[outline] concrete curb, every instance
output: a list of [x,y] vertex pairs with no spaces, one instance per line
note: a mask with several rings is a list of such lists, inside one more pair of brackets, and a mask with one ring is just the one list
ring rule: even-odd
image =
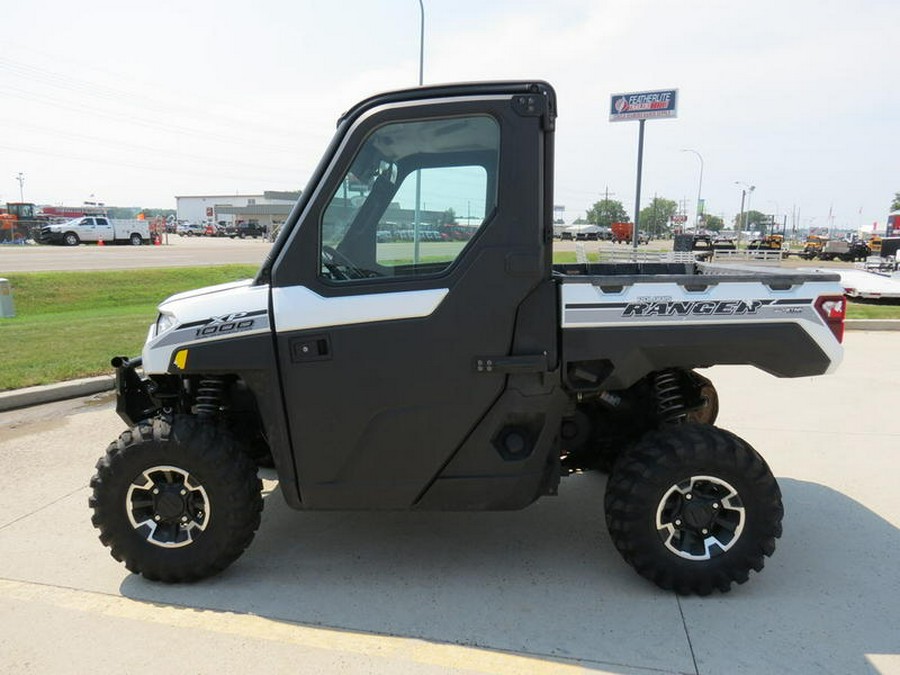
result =
[[79,379],[47,385],[31,387],[15,390],[0,392],[0,412],[9,410],[85,396],[111,390],[115,387],[115,377],[110,375]]
[[845,322],[845,330],[872,331],[896,331],[900,330],[900,320],[874,319],[847,319]]

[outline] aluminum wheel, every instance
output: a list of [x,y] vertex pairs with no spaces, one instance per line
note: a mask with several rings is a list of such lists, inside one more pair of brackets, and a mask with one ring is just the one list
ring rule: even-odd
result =
[[206,529],[210,518],[210,504],[206,491],[200,483],[184,470],[175,466],[161,465],[147,469],[132,481],[125,498],[125,506],[131,526],[149,543],[164,548],[174,548],[186,546],[192,543],[196,537]]
[[739,539],[745,524],[745,510],[738,492],[727,482],[717,477],[701,475],[692,477],[673,486],[665,493],[659,503],[656,514],[656,527],[660,539],[671,552],[682,558],[690,560],[708,560],[728,551]]

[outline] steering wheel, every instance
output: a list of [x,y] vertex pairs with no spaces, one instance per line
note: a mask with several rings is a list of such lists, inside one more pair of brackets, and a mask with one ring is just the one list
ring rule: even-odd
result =
[[342,280],[357,279],[367,277],[366,273],[355,265],[348,257],[331,246],[322,244],[322,252],[330,259],[326,261],[323,255],[323,263],[330,273],[336,278]]

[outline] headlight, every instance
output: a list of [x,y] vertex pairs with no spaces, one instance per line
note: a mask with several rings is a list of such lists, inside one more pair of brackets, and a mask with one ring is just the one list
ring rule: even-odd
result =
[[160,313],[156,323],[156,335],[160,335],[165,332],[173,328],[177,323],[174,315],[167,313]]

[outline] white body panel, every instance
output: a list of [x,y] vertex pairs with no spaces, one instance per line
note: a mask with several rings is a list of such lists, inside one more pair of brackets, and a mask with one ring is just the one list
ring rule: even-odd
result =
[[434,312],[448,293],[448,289],[439,289],[326,298],[302,286],[273,289],[273,305],[276,329],[279,333],[317,328],[379,321],[409,319],[428,316]]
[[[843,359],[843,348],[814,307],[815,300],[822,295],[843,296],[843,290],[839,283],[828,281],[809,281],[793,285],[786,290],[774,290],[761,281],[723,281],[720,277],[701,290],[691,290],[675,282],[647,280],[614,288],[615,278],[610,278],[610,286],[605,288],[591,283],[563,283],[560,288],[561,324],[564,330],[625,326],[734,325],[738,328],[749,323],[794,323],[800,325],[815,341],[832,362],[827,372],[833,372]],[[704,277],[696,276],[691,284],[704,284]],[[665,305],[674,310],[677,304],[679,311],[664,311]]]
[[[159,306],[160,313],[174,317],[173,327],[157,334],[157,323],[151,325],[142,355],[144,372],[149,374],[166,372],[176,350],[198,343],[229,338],[238,335],[242,336],[271,331],[268,316],[269,285],[252,286],[252,279],[199,289],[171,296]],[[215,323],[227,318],[240,317],[253,314],[254,325],[249,329],[218,336],[201,336],[199,326]]]
[[[151,325],[143,352],[143,369],[147,373],[166,373],[175,351],[198,343],[271,331],[271,323],[268,316],[269,285],[252,285],[251,279],[201,289],[172,296],[159,305],[160,313],[172,317],[172,327],[157,334],[157,324]],[[379,321],[398,320],[425,317],[434,312],[449,291],[444,289],[325,298],[302,286],[276,289],[272,293],[276,330],[285,332]],[[222,335],[203,335],[203,326],[244,319],[253,321],[252,327]]]

